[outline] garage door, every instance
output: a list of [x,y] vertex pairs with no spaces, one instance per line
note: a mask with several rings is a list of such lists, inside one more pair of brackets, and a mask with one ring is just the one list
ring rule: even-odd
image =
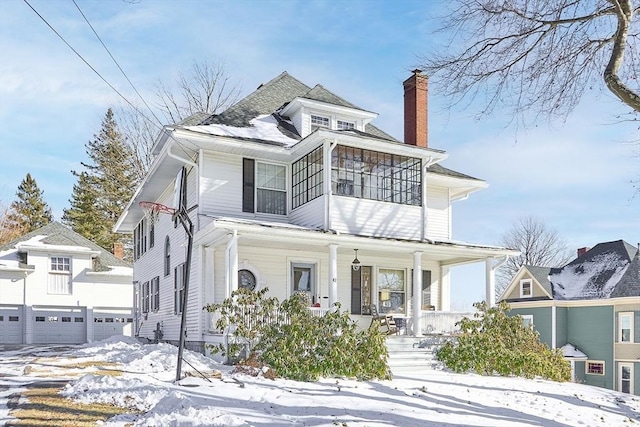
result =
[[74,344],[86,342],[86,310],[82,307],[63,307],[55,308],[51,307],[43,308],[34,306],[33,311],[34,320],[33,325],[34,331],[33,335],[34,339],[34,343],[42,343],[51,344],[55,343]]
[[0,344],[19,344],[23,343],[23,327],[24,323],[23,314],[23,306],[2,306],[0,309]]
[[123,309],[124,310],[112,309],[94,309],[94,340],[96,341],[108,338],[114,335],[124,335],[131,336],[132,322],[133,322],[131,310]]

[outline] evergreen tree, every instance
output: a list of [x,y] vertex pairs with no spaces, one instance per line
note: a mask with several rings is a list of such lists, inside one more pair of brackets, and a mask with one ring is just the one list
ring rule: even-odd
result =
[[73,172],[78,178],[71,200],[71,208],[65,211],[65,221],[76,231],[102,247],[111,250],[115,242],[124,243],[128,237],[112,232],[112,228],[134,193],[136,180],[134,161],[134,153],[118,129],[112,109],[108,110],[102,122],[100,131],[94,138],[85,145],[87,155],[91,161],[87,163],[82,163],[87,170],[81,173]]
[[78,178],[78,182],[74,184],[72,196],[69,209],[64,209],[62,219],[63,223],[69,226],[75,231],[90,240],[96,241],[97,237],[106,235],[106,226],[98,214],[98,199],[96,189],[91,183],[89,175],[85,172],[78,173],[73,172]]
[[43,197],[43,192],[38,186],[35,180],[28,172],[25,178],[18,187],[16,194],[17,198],[10,206],[10,212],[8,216],[8,224],[12,227],[19,228],[23,233],[27,233],[39,228],[53,221],[51,209],[45,201]]

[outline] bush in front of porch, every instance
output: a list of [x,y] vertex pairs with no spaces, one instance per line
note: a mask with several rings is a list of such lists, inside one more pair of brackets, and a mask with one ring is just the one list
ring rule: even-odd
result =
[[246,356],[259,360],[282,377],[296,380],[313,381],[321,377],[346,377],[364,380],[375,379],[390,379],[391,375],[387,363],[388,355],[385,343],[385,335],[375,328],[360,331],[348,312],[340,310],[340,304],[323,316],[314,316],[308,308],[309,302],[305,294],[296,294],[280,303],[276,298],[266,298],[267,288],[257,292],[241,289],[233,292],[232,296],[219,304],[208,305],[205,309],[211,312],[218,312],[220,316],[216,327],[223,330],[234,329],[233,336],[242,344],[219,345],[211,350],[237,360],[245,346],[249,348]]
[[506,314],[510,309],[507,303],[503,301],[493,307],[488,307],[485,302],[474,303],[474,307],[478,310],[473,319],[465,318],[455,324],[460,326],[461,331],[456,340],[447,342],[436,354],[438,359],[444,363],[446,367],[456,372],[467,372],[472,371],[482,375],[522,376],[527,378],[540,377],[556,381],[568,381],[571,377],[571,368],[558,349],[551,349],[539,340],[538,333],[528,326],[523,325],[521,316],[510,317]]

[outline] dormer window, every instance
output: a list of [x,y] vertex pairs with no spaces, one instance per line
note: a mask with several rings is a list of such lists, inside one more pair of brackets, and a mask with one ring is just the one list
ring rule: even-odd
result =
[[353,122],[338,120],[337,121],[337,129],[340,130],[350,130],[355,129],[355,123]]
[[533,296],[532,291],[532,280],[530,279],[524,279],[520,281],[520,297],[523,298],[530,298]]
[[330,120],[328,117],[316,115],[311,115],[311,122],[312,126],[317,126],[329,128],[330,126]]

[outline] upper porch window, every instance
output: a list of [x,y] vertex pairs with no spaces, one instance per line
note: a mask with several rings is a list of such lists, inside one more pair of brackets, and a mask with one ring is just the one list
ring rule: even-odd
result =
[[422,171],[420,159],[345,146],[337,146],[332,153],[332,188],[333,194],[409,205],[422,205]]

